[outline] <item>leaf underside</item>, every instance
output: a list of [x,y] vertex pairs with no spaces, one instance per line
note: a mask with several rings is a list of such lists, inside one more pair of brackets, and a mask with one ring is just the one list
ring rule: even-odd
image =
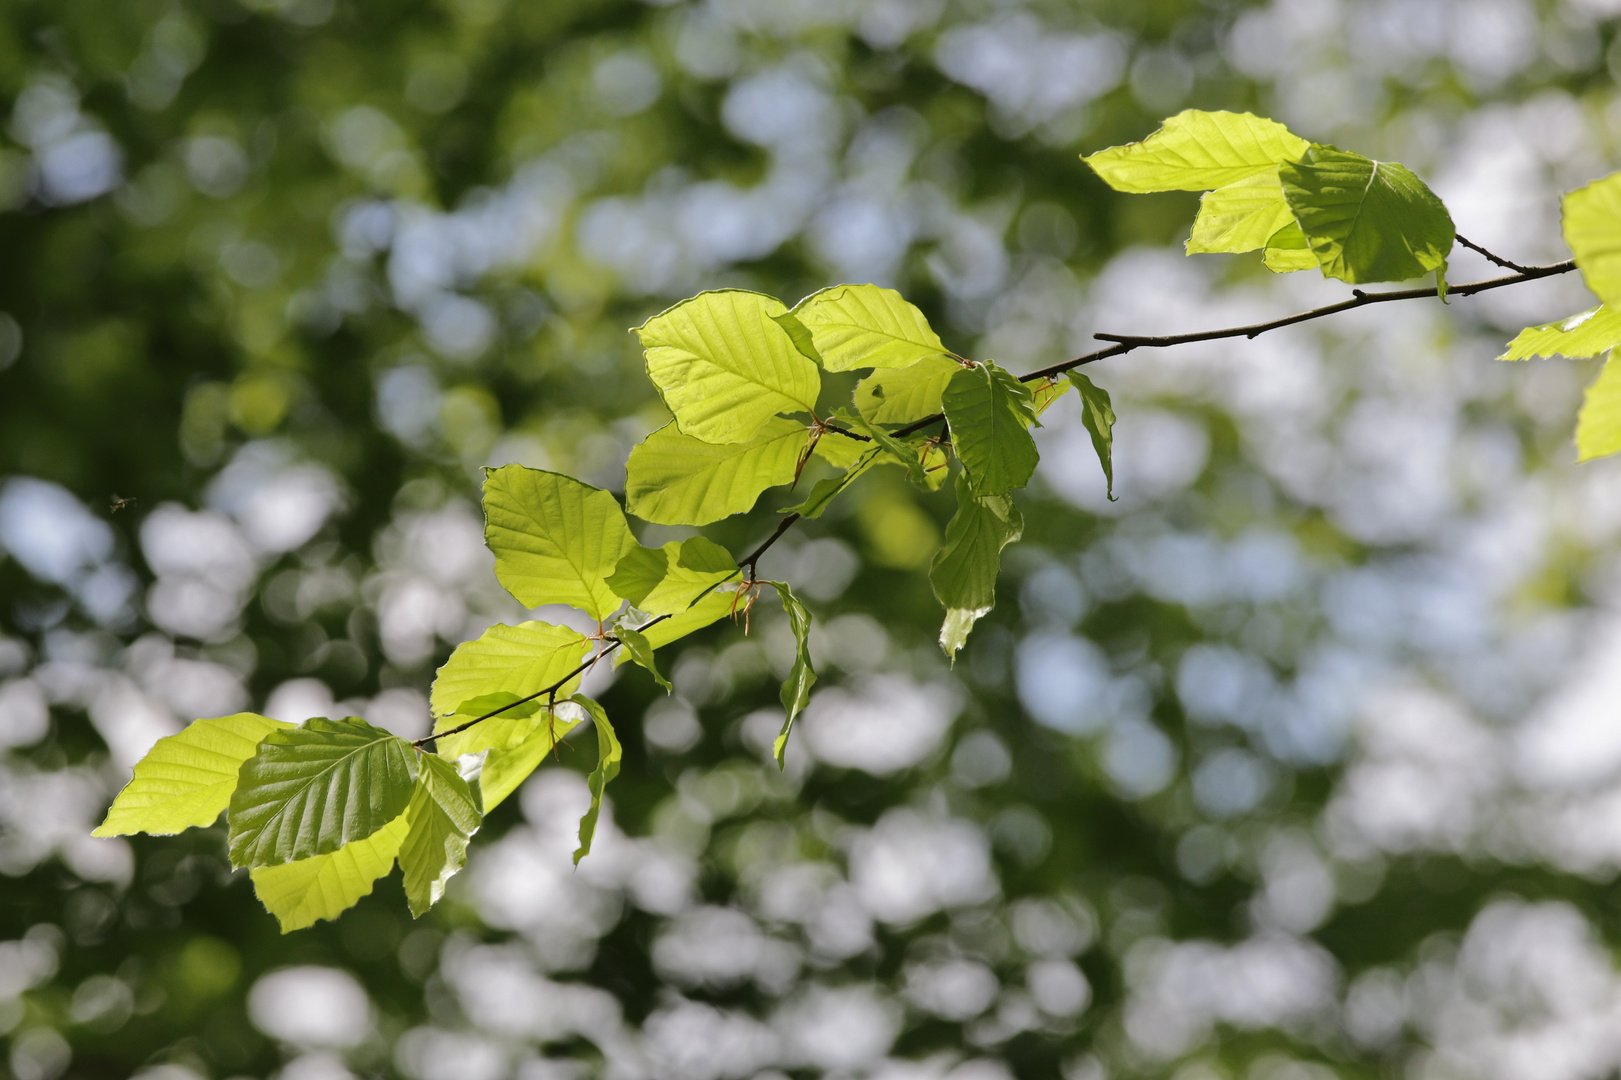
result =
[[1297,162],[1287,162],[1279,168],[1285,198],[1324,275],[1353,284],[1410,279],[1442,268],[1456,236],[1446,207],[1413,172],[1396,163],[1374,161],[1361,155],[1326,146],[1314,146]]
[[283,934],[310,926],[316,921],[333,919],[373,891],[375,881],[390,872],[409,825],[403,813],[367,838],[350,842],[334,852],[284,864],[252,868],[250,876],[257,898],[278,921]]
[[947,609],[939,643],[953,661],[976,621],[994,607],[996,581],[999,571],[1001,549],[1022,536],[1023,518],[1009,495],[975,497],[965,476],[959,475],[956,484],[958,508],[947,527],[945,542],[930,566],[930,581],[937,598]]
[[420,917],[441,898],[448,879],[465,867],[467,842],[482,824],[483,810],[477,790],[459,775],[454,764],[435,754],[422,755],[417,785],[405,815],[409,828],[398,853],[408,904],[414,917]]
[[1556,322],[1526,328],[1517,335],[1498,359],[1512,361],[1541,357],[1562,356],[1573,359],[1582,359],[1599,355],[1621,344],[1621,309],[1613,309],[1607,305],[1600,306]]

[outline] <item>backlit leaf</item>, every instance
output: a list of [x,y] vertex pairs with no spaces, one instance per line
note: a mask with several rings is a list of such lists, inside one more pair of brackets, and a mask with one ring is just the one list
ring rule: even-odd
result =
[[994,607],[1001,548],[1022,536],[1023,518],[1009,495],[975,497],[965,476],[959,474],[956,484],[958,508],[947,527],[945,542],[930,566],[930,581],[936,596],[947,609],[940,637],[941,646],[953,661],[976,621]]
[[[733,608],[734,592],[717,590],[681,612],[640,628],[652,648],[658,649],[730,615]],[[632,658],[621,649],[614,658],[616,666]]]
[[1621,173],[1616,173],[1567,194],[1563,197],[1563,232],[1588,286],[1606,304],[1621,306]]
[[278,919],[282,934],[310,926],[318,920],[333,919],[373,891],[375,881],[389,873],[409,827],[404,812],[367,838],[352,841],[333,852],[279,865],[256,867],[249,872],[255,893],[267,910]]
[[864,379],[857,386],[853,397],[856,410],[870,423],[899,425],[911,423],[941,412],[941,395],[950,379],[963,366],[956,361],[942,357],[932,357],[903,369],[878,371]]
[[1318,269],[1318,262],[1298,224],[1292,220],[1269,239],[1263,253],[1263,264],[1274,273],[1282,273]]
[[566,701],[557,702],[555,710],[544,710],[520,724],[510,724],[501,729],[502,742],[488,749],[479,778],[479,786],[485,813],[489,813],[512,793],[554,749],[557,743],[582,721],[584,712]]
[[762,582],[769,584],[777,591],[795,638],[795,657],[789,675],[781,687],[780,700],[786,712],[785,721],[773,745],[774,756],[780,768],[784,768],[786,745],[796,718],[808,703],[812,686],[817,679],[809,653],[808,643],[811,615],[785,582]]
[[1066,393],[1071,385],[1069,381],[1050,378],[1043,381],[1032,388],[1032,403],[1034,412],[1038,418],[1054,403]]
[[1284,196],[1277,168],[1273,167],[1204,194],[1185,250],[1188,254],[1228,252],[1237,253],[1263,249],[1279,230],[1294,223],[1293,215]]
[[1325,277],[1332,277],[1352,284],[1410,279],[1442,268],[1455,239],[1453,224],[1444,205],[1417,176],[1400,164],[1377,161],[1329,146],[1313,146],[1299,162],[1285,162],[1279,169],[1285,198]]
[[269,866],[333,852],[350,842],[370,836],[404,811],[411,798],[416,773],[415,752],[408,742],[354,717],[336,721],[315,717],[300,727],[274,730],[261,741],[256,754],[244,762],[228,810],[230,860],[236,866]]
[[647,371],[683,434],[710,443],[749,442],[772,417],[782,412],[811,412],[820,391],[820,376],[815,363],[800,352],[787,330],[775,319],[788,309],[772,296],[740,290],[721,290],[702,293],[657,315],[635,330],[645,351]]
[[237,784],[240,765],[255,754],[259,741],[271,732],[293,726],[248,712],[224,717],[195,720],[180,733],[160,739],[134,768],[132,779],[118,794],[101,825],[91,834],[100,838],[134,833],[173,834],[194,826],[209,826],[226,809]]
[[725,549],[701,536],[681,541],[671,541],[659,548],[635,547],[623,557],[610,583],[617,593],[639,610],[655,615],[682,612],[707,589],[738,574],[740,569]]
[[620,602],[605,582],[624,553],[636,544],[614,495],[560,474],[514,465],[486,470],[484,493],[487,543],[496,557],[496,576],[518,601],[531,608],[553,603],[571,604],[600,621],[613,612]]
[[1112,428],[1116,420],[1108,392],[1094,385],[1087,376],[1077,371],[1072,370],[1066,373],[1071,383],[1077,387],[1082,399],[1082,418],[1100,462],[1107,484],[1107,496],[1110,501],[1116,500],[1112,490],[1113,473],[1112,466]]
[[1245,113],[1186,110],[1165,121],[1161,128],[1140,142],[1114,147],[1083,158],[1115,190],[1140,193],[1177,190],[1202,191],[1223,187],[1300,157],[1310,145],[1276,122]]
[[[547,688],[577,669],[589,650],[589,641],[581,634],[569,628],[538,621],[527,621],[514,626],[496,624],[475,640],[459,645],[437,674],[430,692],[430,708],[436,718],[435,731],[449,730],[483,713],[463,711],[464,704],[492,693],[507,693],[525,699]],[[527,724],[523,718],[505,713],[482,722],[469,731],[439,740],[439,752],[452,758],[509,743],[513,725]],[[556,691],[559,698],[569,695],[578,685],[578,673]]]
[[1503,360],[1521,360],[1536,357],[1562,356],[1575,359],[1597,356],[1621,344],[1621,308],[1613,309],[1607,305],[1603,305],[1559,321],[1524,329],[1510,342],[1505,353],[1497,358]]
[[807,499],[796,506],[784,509],[783,513],[796,513],[805,518],[816,518],[830,505],[833,499],[876,463],[886,458],[882,446],[872,446],[853,463],[844,473],[818,481],[813,487]]
[[1005,370],[988,362],[974,368],[963,368],[953,375],[942,399],[955,453],[963,465],[977,494],[994,496],[1025,485],[1032,476],[1039,457],[1028,426],[1035,422],[1031,391]]
[[579,831],[579,845],[574,854],[575,865],[590,851],[606,785],[618,774],[622,756],[622,749],[606,713],[598,703],[581,695],[575,695],[571,700],[583,707],[591,718],[598,735],[599,749],[599,763],[587,779],[592,801],[590,807],[582,818]]
[[1616,364],[1613,354],[1604,364],[1597,379],[1588,388],[1577,417],[1576,438],[1579,463],[1621,451],[1621,365]]
[[792,311],[809,330],[826,371],[846,371],[864,368],[904,368],[932,356],[939,356],[947,351],[921,312],[894,290],[869,284],[831,286],[802,299]]
[[413,917],[419,917],[441,898],[447,881],[465,866],[467,842],[482,824],[483,810],[477,789],[460,776],[454,764],[434,753],[421,755],[417,784],[406,813],[408,832],[397,854],[403,872],[406,895]]
[[726,444],[710,444],[681,433],[673,423],[660,428],[631,450],[627,466],[626,502],[631,513],[649,522],[672,525],[703,525],[752,508],[763,490],[792,482],[798,457],[808,436],[805,425],[779,417],[761,426],[750,441]]
[[654,679],[669,695],[673,690],[672,685],[658,669],[654,649],[646,635],[631,627],[620,627],[615,629],[615,636],[620,640],[623,649],[633,661],[650,673]]

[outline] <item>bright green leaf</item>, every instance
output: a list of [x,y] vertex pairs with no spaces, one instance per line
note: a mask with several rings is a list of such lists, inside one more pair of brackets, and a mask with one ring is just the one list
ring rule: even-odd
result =
[[575,695],[572,700],[584,708],[590,716],[597,731],[599,746],[599,763],[587,779],[592,801],[589,808],[581,820],[579,832],[579,845],[574,854],[575,866],[590,851],[600,811],[601,803],[605,787],[619,772],[622,754],[622,749],[606,713],[598,703],[582,695]]
[[1201,197],[1199,210],[1185,249],[1188,254],[1229,252],[1238,253],[1265,248],[1279,230],[1296,223],[1284,196],[1277,168],[1272,168],[1208,192]]
[[100,838],[142,832],[161,835],[177,833],[189,827],[211,825],[228,806],[242,763],[255,754],[258,744],[268,733],[293,726],[247,712],[224,717],[197,720],[177,734],[160,739],[134,768],[133,777],[115,799],[103,823],[91,834]]
[[333,919],[372,892],[376,880],[389,874],[409,827],[406,814],[402,813],[369,837],[351,842],[333,852],[283,864],[253,868],[249,873],[256,895],[268,911],[278,919],[282,934],[308,927],[318,920]]
[[1071,384],[1067,381],[1049,378],[1032,388],[1032,400],[1033,410],[1038,418],[1054,403],[1067,392]]
[[646,635],[631,627],[617,627],[614,633],[632,660],[650,673],[658,685],[665,689],[667,694],[673,691],[671,683],[658,670],[654,649]]
[[707,589],[739,573],[739,567],[725,549],[701,536],[681,541],[671,541],[657,549],[638,547],[627,553],[609,581],[616,592],[638,609],[649,614],[672,614],[684,610]]
[[945,542],[930,566],[930,581],[936,596],[947,609],[939,641],[953,662],[975,622],[994,607],[1001,548],[1022,536],[1023,518],[1009,495],[975,497],[966,477],[959,474],[956,485],[958,508],[947,527]]
[[1621,173],[1616,173],[1567,194],[1563,197],[1563,232],[1589,288],[1606,304],[1621,306]]
[[941,413],[941,395],[952,376],[963,367],[959,362],[942,357],[932,357],[904,369],[879,371],[864,379],[857,385],[854,395],[854,404],[860,415],[873,424],[907,424]]
[[1600,355],[1621,344],[1621,309],[1603,305],[1559,321],[1523,329],[1509,344],[1506,351],[1497,359],[1514,361],[1538,357],[1562,356],[1578,359]]
[[922,466],[922,444],[903,441],[859,414],[852,414],[845,410],[835,412],[835,418],[843,421],[864,434],[882,449],[883,454],[877,463],[896,463],[905,468],[911,481],[920,484],[925,483],[926,479]]
[[1616,364],[1613,355],[1605,363],[1597,379],[1588,388],[1577,417],[1576,438],[1579,463],[1621,451],[1621,365]]
[[814,454],[838,469],[850,469],[870,446],[870,441],[839,434],[835,430],[831,429],[816,441]]
[[761,427],[781,412],[812,412],[820,390],[820,376],[815,363],[800,352],[788,331],[777,320],[788,308],[770,296],[741,290],[721,290],[702,293],[663,312],[636,329],[646,355],[647,371],[683,434],[708,443],[739,443],[754,439]]
[[1113,475],[1112,466],[1112,428],[1116,419],[1108,392],[1098,387],[1085,375],[1077,371],[1071,370],[1065,374],[1081,394],[1083,411],[1082,418],[1100,462],[1107,484],[1107,496],[1110,501],[1116,500],[1112,490]]
[[[430,692],[430,708],[437,720],[436,731],[449,730],[484,713],[460,713],[463,704],[492,693],[507,693],[521,699],[537,694],[575,672],[557,691],[557,697],[565,697],[578,686],[577,670],[589,649],[589,640],[575,630],[538,621],[527,621],[514,626],[496,624],[477,639],[459,645],[438,672]],[[494,746],[507,745],[513,726],[527,722],[523,718],[502,713],[459,735],[439,740],[440,752],[452,758]]]
[[950,429],[953,446],[978,495],[1000,495],[1027,484],[1039,459],[1029,427],[1035,420],[1031,391],[1004,369],[988,362],[974,368],[963,368],[953,375],[941,400]]
[[1444,205],[1414,173],[1397,163],[1375,161],[1334,147],[1314,145],[1299,162],[1285,162],[1279,171],[1286,200],[1324,275],[1354,284],[1416,278],[1442,267],[1455,239],[1454,226]]
[[[559,702],[555,711],[547,710],[522,724],[506,725],[502,742],[488,749],[479,778],[479,787],[485,813],[489,813],[512,793],[554,749],[557,743],[582,721],[583,715],[571,717],[564,714],[568,702]],[[485,727],[482,723],[475,731]]]
[[237,866],[269,866],[333,852],[350,842],[368,837],[403,812],[411,798],[417,768],[410,743],[354,717],[336,721],[315,717],[300,727],[274,730],[259,743],[257,753],[243,763],[229,804],[228,839],[231,862]]
[[779,417],[764,424],[751,441],[728,444],[710,444],[681,433],[673,423],[660,428],[631,450],[627,466],[626,498],[629,511],[646,521],[670,525],[703,525],[752,508],[763,490],[792,482],[799,457],[808,436],[805,425]]
[[796,513],[805,518],[818,518],[834,498],[876,463],[886,458],[883,448],[879,446],[872,446],[842,474],[824,479],[815,484],[806,500],[797,506],[783,509],[782,513]]
[[777,591],[795,638],[795,658],[788,677],[784,682],[780,692],[780,700],[786,712],[785,720],[773,747],[775,757],[780,769],[785,766],[785,752],[788,739],[796,718],[808,703],[812,686],[817,680],[807,645],[812,616],[786,583],[771,581],[762,584],[769,584]]
[[848,371],[863,368],[905,368],[924,359],[948,352],[921,312],[894,290],[870,284],[832,286],[812,294],[798,303],[792,311],[810,331],[826,371]]
[[501,691],[481,695],[463,702],[453,709],[459,720],[492,714],[508,719],[526,718],[535,715],[543,705],[536,699],[527,699],[509,691]]
[[408,832],[398,852],[407,899],[413,917],[420,917],[442,897],[447,881],[465,866],[467,842],[482,824],[483,810],[477,789],[461,777],[453,763],[432,753],[421,755],[417,785],[406,812]]
[[1292,220],[1269,239],[1263,253],[1263,264],[1274,273],[1285,273],[1318,268],[1318,262],[1298,224]]
[[[656,650],[727,616],[732,612],[735,593],[731,591],[717,591],[709,594],[692,606],[677,614],[638,628],[648,640],[651,647]],[[616,666],[631,659],[628,653],[622,650],[616,653],[614,661]]]
[[1309,144],[1276,122],[1245,113],[1186,110],[1165,121],[1161,128],[1140,142],[1114,147],[1083,158],[1115,190],[1139,193],[1177,190],[1200,191],[1220,188],[1304,155]]
[[487,544],[496,556],[496,576],[519,602],[530,608],[552,603],[569,604],[602,621],[619,606],[619,599],[605,582],[624,553],[636,544],[620,507],[613,494],[559,474],[513,464],[486,470],[484,493]]

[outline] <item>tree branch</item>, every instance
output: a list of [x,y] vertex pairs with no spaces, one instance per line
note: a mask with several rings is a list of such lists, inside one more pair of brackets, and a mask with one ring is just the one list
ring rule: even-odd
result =
[[1503,259],[1481,246],[1474,243],[1460,234],[1455,234],[1456,241],[1463,246],[1478,253],[1493,263],[1504,268],[1520,273],[1527,273],[1531,268]]
[[[1240,337],[1251,339],[1276,329],[1375,304],[1437,296],[1434,287],[1423,287],[1414,289],[1373,293],[1354,288],[1352,299],[1261,323],[1222,329],[1164,336],[1135,336],[1095,333],[1094,338],[1114,343],[1106,348],[1020,376],[1021,383],[1048,378],[1084,365],[1141,348],[1165,348],[1183,344]],[[552,685],[453,728],[420,738],[411,744],[419,749],[439,738],[461,733],[477,724],[544,696],[553,695],[571,680],[583,674],[621,645],[620,639],[608,635],[603,651],[584,661]],[[1573,271],[1575,261],[1535,267],[1519,267],[1500,259],[1460,237],[1458,242],[1517,272],[1510,276],[1467,283],[1449,288],[1448,295],[1465,296]],[[767,539],[737,563],[753,578],[759,559],[802,517],[794,513],[786,515]],[[944,420],[943,414],[934,414],[893,432],[900,439]],[[870,437],[828,425],[827,430],[868,442]],[[672,616],[661,614],[636,629],[643,631]]]

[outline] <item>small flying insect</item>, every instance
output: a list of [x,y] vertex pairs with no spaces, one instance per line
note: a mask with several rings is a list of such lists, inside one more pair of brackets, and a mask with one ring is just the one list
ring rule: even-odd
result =
[[134,497],[130,497],[126,498],[115,493],[111,495],[109,513],[116,513],[123,509],[133,508],[136,504],[138,500]]

